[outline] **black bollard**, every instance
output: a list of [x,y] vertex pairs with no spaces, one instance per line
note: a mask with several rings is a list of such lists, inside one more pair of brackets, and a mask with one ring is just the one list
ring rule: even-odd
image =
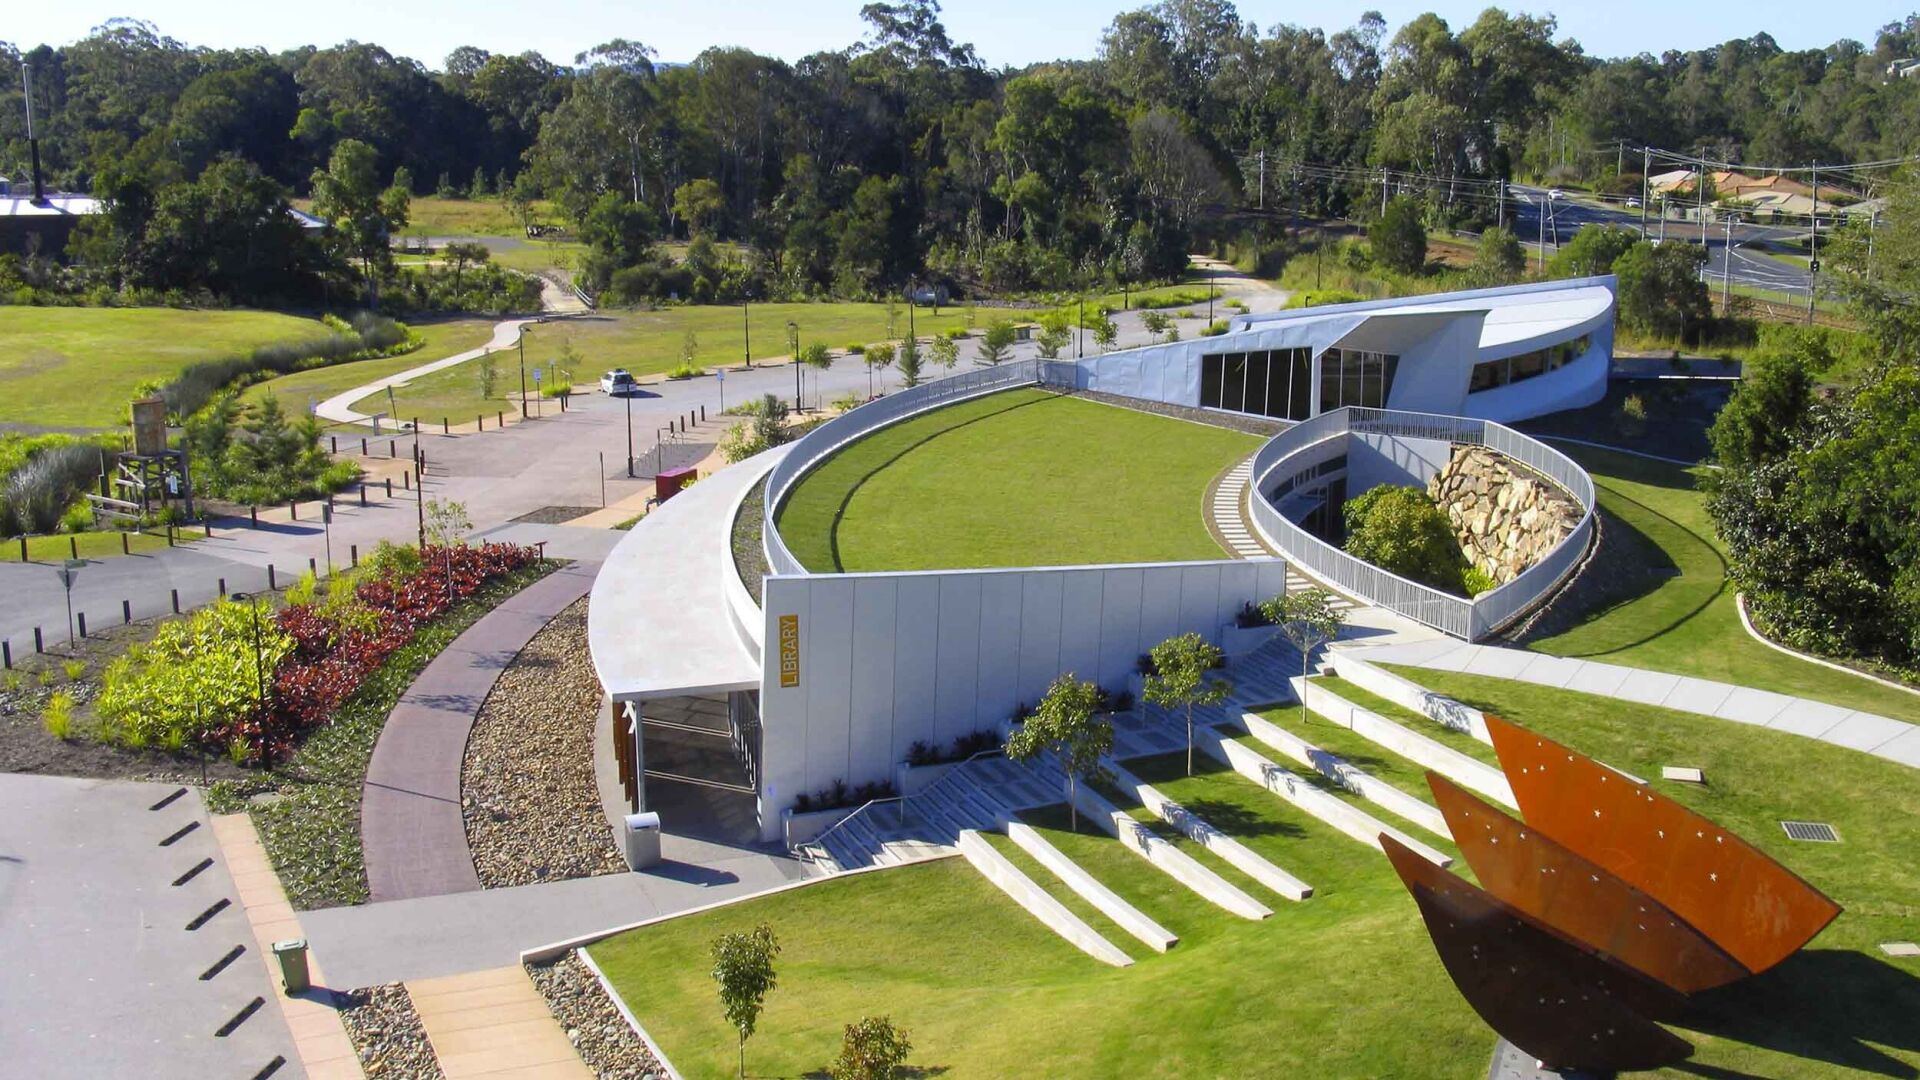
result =
[[44,644],[40,627],[36,626],[34,630],[35,653],[44,653]]
[[350,567],[357,568],[358,563],[357,544],[355,545],[350,545]]
[[83,639],[87,638],[88,634],[85,616],[84,612],[76,612],[78,636]]
[[227,589],[225,577],[218,578],[218,594],[222,599],[227,595]]
[[129,600],[123,599],[122,603],[123,619],[123,624],[130,624],[131,620],[131,606]]
[[0,661],[3,661],[5,668],[10,670],[13,666],[12,661],[10,640],[0,640]]
[[258,529],[257,507],[250,505],[249,511],[251,527]]
[[173,614],[178,615],[181,611],[178,589],[176,588],[171,590],[171,605]]
[[274,564],[269,563],[266,568],[268,585],[270,591],[277,589],[276,574]]

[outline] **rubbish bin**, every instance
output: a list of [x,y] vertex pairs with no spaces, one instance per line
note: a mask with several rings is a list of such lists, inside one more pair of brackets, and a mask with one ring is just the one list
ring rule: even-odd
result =
[[291,996],[305,992],[311,987],[307,955],[307,942],[303,938],[273,942],[272,951],[279,964],[283,986],[287,995]]
[[625,819],[625,856],[631,870],[639,870],[657,865],[661,862],[660,834],[660,821],[658,813],[647,812],[628,815]]

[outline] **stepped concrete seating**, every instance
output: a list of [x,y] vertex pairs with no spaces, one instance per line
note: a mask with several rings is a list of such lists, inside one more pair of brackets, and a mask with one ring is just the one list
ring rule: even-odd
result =
[[1133,906],[1072,861],[1030,826],[1018,821],[1008,821],[1005,825],[1006,835],[1077,894],[1123,929],[1157,952],[1163,953],[1179,941],[1177,937]]
[[1082,786],[1076,789],[1074,804],[1090,821],[1121,841],[1126,847],[1203,897],[1233,914],[1250,919],[1264,919],[1273,914],[1270,909],[1153,832],[1149,827],[1118,808],[1095,792]]
[[[1308,682],[1302,689],[1309,709],[1415,763],[1440,773],[1468,788],[1509,807],[1517,807],[1510,784],[1499,769],[1442,744],[1405,726],[1352,703],[1320,684]],[[1249,722],[1248,727],[1261,741],[1267,741],[1262,729]],[[1273,728],[1263,721],[1262,726],[1267,729]]]
[[1385,833],[1442,868],[1452,865],[1451,858],[1360,809],[1313,785],[1267,758],[1254,749],[1223,734],[1218,729],[1210,728],[1204,734],[1196,732],[1196,746],[1258,784],[1294,804],[1303,811],[1351,837],[1380,850],[1379,835]]
[[1467,733],[1480,742],[1491,745],[1482,711],[1429,690],[1343,650],[1333,650],[1333,666],[1341,678],[1390,702],[1425,716],[1450,729]]
[[1246,724],[1250,730],[1258,726],[1257,736],[1263,742],[1332,781],[1395,814],[1438,835],[1452,839],[1444,818],[1436,807],[1369,774],[1343,759],[1280,727],[1252,714],[1247,714]]
[[990,882],[1067,941],[1096,959],[1117,967],[1131,966],[1133,960],[1048,893],[985,840],[977,830],[967,829],[958,834],[957,845],[964,857]]
[[1116,765],[1112,767],[1114,783],[1195,843],[1200,845],[1271,890],[1288,899],[1299,901],[1310,897],[1313,889],[1304,882],[1215,828],[1199,816],[1168,797],[1130,772]]

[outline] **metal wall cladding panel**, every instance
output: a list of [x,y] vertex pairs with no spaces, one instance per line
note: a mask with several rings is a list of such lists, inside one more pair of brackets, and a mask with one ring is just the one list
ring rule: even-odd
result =
[[1730,831],[1588,757],[1489,714],[1486,726],[1526,822],[1670,908],[1752,972],[1763,972],[1796,951],[1836,917],[1841,907],[1795,874]]
[[1531,826],[1517,820],[1435,772],[1427,772],[1428,782],[1452,835],[1481,886],[1502,901],[1558,933],[1688,995],[1748,976],[1747,969],[1660,902]]
[[1660,1068],[1685,1059],[1693,1052],[1690,1044],[1643,1017],[1619,995],[1632,974],[1566,942],[1459,877],[1438,867],[1384,833],[1379,839],[1386,854],[1416,903],[1443,964],[1467,1002],[1496,1033],[1553,1068],[1610,1072]]

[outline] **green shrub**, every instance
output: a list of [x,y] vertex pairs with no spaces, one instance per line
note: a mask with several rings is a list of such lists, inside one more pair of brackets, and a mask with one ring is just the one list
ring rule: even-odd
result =
[[59,691],[50,696],[42,712],[41,718],[43,727],[51,737],[66,742],[72,735],[74,700],[72,695],[64,691]]
[[1383,214],[1368,228],[1368,239],[1373,259],[1384,267],[1405,274],[1416,274],[1422,271],[1426,261],[1427,235],[1418,202],[1406,196],[1397,196],[1389,201]]
[[97,443],[69,439],[55,442],[32,442],[7,474],[0,488],[0,535],[10,536],[25,533],[47,534],[62,530],[79,494],[92,488],[102,470],[102,446]]
[[84,660],[76,659],[70,659],[62,662],[62,670],[69,681],[77,681],[85,675],[88,666]]
[[1286,308],[1304,308],[1336,304],[1359,302],[1367,298],[1355,293],[1340,289],[1310,290],[1295,291],[1288,299]]
[[1464,594],[1469,597],[1476,597],[1499,586],[1492,576],[1478,567],[1470,566],[1462,574],[1462,585]]
[[1463,593],[1463,574],[1468,566],[1446,515],[1419,487],[1381,484],[1346,502],[1343,513],[1347,531],[1345,550],[1353,556],[1412,581],[1457,594]]
[[418,548],[412,545],[394,543],[382,539],[367,559],[362,562],[361,573],[376,580],[389,581],[414,575],[422,568],[423,560]]
[[60,517],[59,531],[71,534],[76,534],[89,531],[93,528],[94,522],[93,514],[88,504],[83,501],[70,506]]
[[1199,331],[1199,336],[1208,337],[1225,335],[1229,328],[1228,320],[1216,320]]
[[844,351],[850,355],[864,355],[867,349],[866,345],[862,343],[853,343],[845,346]]
[[895,1080],[912,1049],[907,1030],[894,1026],[887,1016],[874,1017],[869,1016],[845,1027],[840,1055],[827,1071],[832,1080]]
[[270,677],[276,664],[293,649],[293,640],[267,611],[257,611],[252,604],[222,601],[189,615],[163,622],[150,643],[134,646],[107,667],[97,705],[98,713],[116,729],[123,744],[133,746],[158,741],[176,729],[193,740],[227,722],[251,714],[260,703],[260,672]]

